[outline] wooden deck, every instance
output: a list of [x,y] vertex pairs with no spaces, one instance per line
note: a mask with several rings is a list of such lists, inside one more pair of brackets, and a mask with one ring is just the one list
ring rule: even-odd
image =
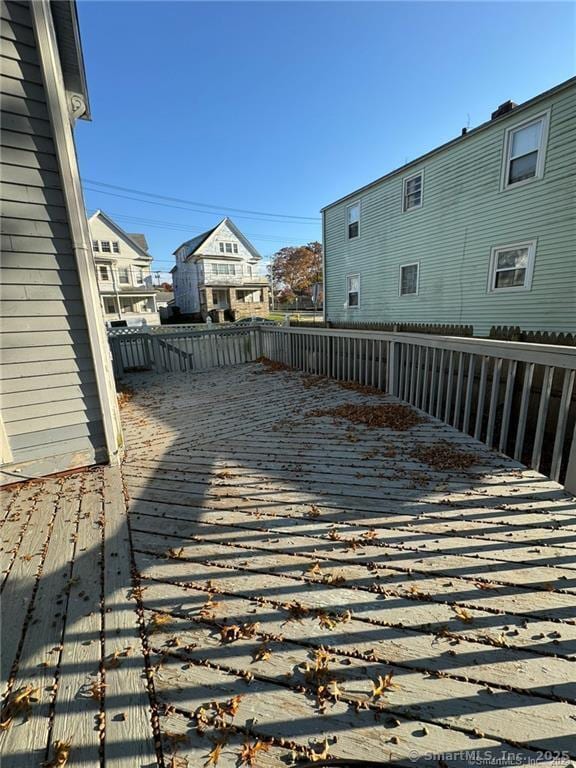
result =
[[[515,765],[536,760],[541,750],[565,753],[554,765],[568,766],[576,751],[576,504],[554,483],[429,417],[405,432],[312,413],[345,404],[378,406],[395,400],[348,389],[325,380],[250,364],[195,374],[137,374],[126,379],[134,393],[122,409],[128,449],[122,471],[104,468],[22,486],[4,494],[1,564],[3,585],[2,662],[3,693],[34,687],[27,719],[19,713],[0,735],[3,768],[35,766],[54,758],[56,742],[71,742],[68,765],[183,768],[216,764],[224,768],[250,763],[267,768],[327,757],[369,759],[408,767],[416,756],[435,755],[426,765],[464,766],[472,763],[457,752],[466,750],[514,753]],[[470,468],[443,469],[425,464],[423,448],[437,446],[446,460],[456,458],[445,445],[474,456]]]

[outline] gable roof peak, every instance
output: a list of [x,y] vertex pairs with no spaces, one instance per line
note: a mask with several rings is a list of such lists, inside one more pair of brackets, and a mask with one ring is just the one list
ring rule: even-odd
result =
[[124,230],[109,216],[100,209],[97,209],[88,220],[89,226],[92,221],[99,218],[111,228],[117,232],[117,234],[130,244],[134,249],[140,253],[142,257],[152,260],[152,256],[148,251],[148,244],[144,235],[139,233],[134,235],[128,233]]

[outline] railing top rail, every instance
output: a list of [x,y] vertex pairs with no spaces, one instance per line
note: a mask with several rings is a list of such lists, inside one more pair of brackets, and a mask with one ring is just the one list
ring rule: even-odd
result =
[[455,337],[404,332],[362,331],[346,329],[304,328],[294,327],[278,327],[261,325],[262,329],[268,332],[284,334],[299,334],[337,337],[398,342],[426,347],[520,361],[571,369],[576,369],[576,348],[572,346],[551,345],[468,337]]
[[252,325],[246,325],[236,328],[232,328],[220,326],[207,328],[203,330],[194,330],[178,331],[163,333],[151,333],[146,329],[140,329],[136,332],[124,333],[120,333],[108,332],[109,338],[135,338],[156,337],[160,339],[170,339],[194,337],[202,337],[214,335],[243,335],[259,327],[255,324]]

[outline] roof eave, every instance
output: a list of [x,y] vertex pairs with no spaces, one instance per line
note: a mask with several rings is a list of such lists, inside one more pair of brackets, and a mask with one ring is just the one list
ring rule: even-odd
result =
[[491,126],[516,116],[520,112],[531,107],[556,93],[576,85],[576,77],[573,77],[517,106],[512,110],[497,118],[491,119],[468,131],[464,134],[448,141],[443,144],[365,185],[347,194],[319,209],[322,214],[329,209],[334,207],[361,194],[394,176],[404,173],[408,170],[416,167],[433,156],[457,144],[466,140]]
[[83,53],[76,0],[52,0],[51,5],[52,17],[57,38],[65,87],[67,92],[72,96],[80,96],[83,104],[76,115],[78,119],[87,120],[92,120],[84,59]]

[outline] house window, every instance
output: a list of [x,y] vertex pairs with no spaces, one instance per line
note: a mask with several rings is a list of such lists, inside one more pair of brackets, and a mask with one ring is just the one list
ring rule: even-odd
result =
[[548,115],[543,115],[520,126],[511,128],[506,132],[505,147],[504,188],[542,176],[544,167],[544,150],[548,124]]
[[114,253],[120,253],[119,241],[113,241],[112,244],[112,248]]
[[99,252],[99,241],[97,240],[93,240],[92,243],[93,251],[98,252]]
[[99,278],[104,281],[108,281],[109,280],[109,276],[108,267],[104,265],[100,265],[98,268],[99,274]]
[[232,244],[234,254],[238,254],[238,245],[235,243]]
[[110,297],[104,297],[104,309],[106,314],[116,314],[116,308],[114,299]]
[[221,242],[219,244],[219,249],[221,253],[224,253],[224,244],[225,243]]
[[118,273],[119,283],[124,284],[129,284],[130,280],[129,279],[129,272],[128,268],[119,268]]
[[531,287],[536,241],[531,241],[523,243],[492,248],[489,287],[489,291],[506,291],[529,290]]
[[252,267],[251,265],[247,265],[246,267],[247,271],[247,275],[250,277],[252,277]]
[[414,263],[412,264],[402,265],[400,268],[400,281],[399,292],[400,296],[410,295],[414,295],[418,294],[419,282],[419,263]]
[[227,242],[225,245],[226,253],[232,253],[232,243]]
[[111,251],[111,246],[109,241],[101,241],[100,246],[101,244],[101,251],[106,253],[110,253]]
[[348,239],[358,238],[359,234],[360,212],[360,203],[356,203],[347,207],[347,233]]
[[350,308],[354,308],[359,307],[359,298],[360,280],[359,275],[351,275],[347,277],[347,306]]
[[423,176],[421,172],[408,178],[404,179],[403,186],[403,210],[406,211],[421,207],[422,203]]

